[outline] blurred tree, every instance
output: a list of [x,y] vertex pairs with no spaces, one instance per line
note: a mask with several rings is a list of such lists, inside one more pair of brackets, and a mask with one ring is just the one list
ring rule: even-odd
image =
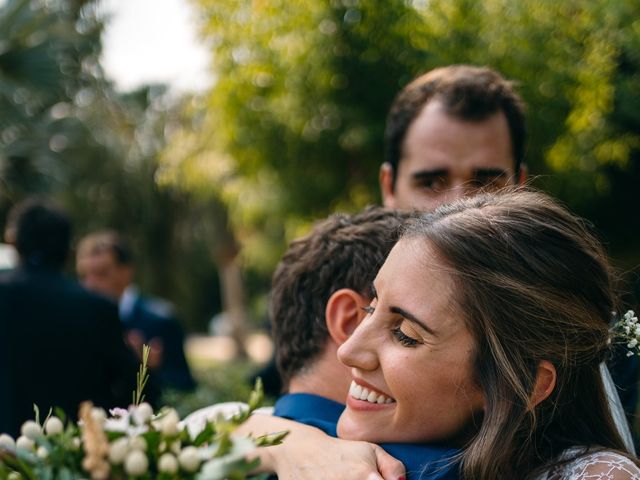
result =
[[[432,39],[440,42],[435,51],[446,52],[459,61],[473,61],[492,65],[509,77],[519,81],[523,95],[529,105],[529,131],[528,160],[534,173],[543,175],[538,184],[568,202],[573,209],[592,220],[611,246],[611,250],[629,267],[638,261],[638,248],[634,238],[640,231],[640,222],[632,210],[637,203],[629,196],[633,182],[639,180],[637,164],[640,144],[640,112],[637,108],[640,79],[640,64],[638,50],[640,39],[640,3],[632,1],[573,2],[484,0],[470,5],[479,21],[474,24],[478,32],[472,47],[461,55],[441,35],[443,31],[433,31]],[[427,10],[444,9],[446,2],[436,1]]]
[[403,0],[383,2],[234,1],[202,0],[197,2],[205,19],[204,36],[211,43],[216,84],[199,107],[196,127],[173,138],[167,177],[188,189],[204,185],[218,192],[230,210],[230,218],[243,246],[243,258],[248,265],[265,273],[270,271],[283,249],[282,238],[295,236],[309,219],[324,215],[337,208],[355,208],[378,200],[376,177],[382,149],[382,135],[386,110],[396,92],[425,64],[426,53],[408,32],[424,29],[420,15]]
[[78,126],[74,121],[66,121],[73,103],[85,101],[89,92],[83,89],[88,87],[97,66],[100,26],[92,17],[91,8],[86,2],[33,2],[26,0],[7,0],[0,8],[0,145],[0,169],[3,181],[0,200],[5,206],[7,202],[28,192],[44,192],[60,176],[60,152],[66,148]]

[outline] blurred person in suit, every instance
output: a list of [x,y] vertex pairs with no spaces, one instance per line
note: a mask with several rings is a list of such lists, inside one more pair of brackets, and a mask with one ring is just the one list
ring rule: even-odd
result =
[[134,256],[132,250],[122,236],[113,231],[102,231],[87,235],[78,243],[76,262],[76,269],[81,282],[87,288],[118,302],[120,319],[126,334],[127,342],[139,353],[144,342],[151,347],[149,363],[152,373],[160,387],[188,391],[196,387],[184,353],[184,333],[171,305],[162,299],[142,297],[134,283],[135,273]]
[[69,251],[71,235],[71,223],[64,213],[44,201],[32,199],[18,205],[10,212],[5,233],[6,241],[15,245],[19,256],[18,266],[13,270],[0,274],[0,430],[16,435],[23,421],[34,418],[34,404],[45,414],[53,407],[61,407],[70,418],[76,418],[78,407],[82,401],[91,400],[94,404],[107,408],[128,406],[134,389],[138,362],[124,342],[116,305],[104,298],[86,290],[61,273]]

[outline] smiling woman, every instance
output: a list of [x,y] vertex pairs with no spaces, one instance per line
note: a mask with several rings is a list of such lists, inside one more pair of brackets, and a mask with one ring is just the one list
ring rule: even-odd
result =
[[[484,399],[480,389],[473,377],[472,353],[474,341],[460,313],[456,311],[452,298],[455,287],[453,280],[430,247],[425,249],[422,240],[409,238],[398,243],[379,272],[374,283],[376,295],[370,307],[370,314],[338,352],[340,360],[352,369],[356,391],[347,396],[347,406],[338,425],[338,433],[343,438],[381,442],[424,442],[447,439],[450,444],[458,447],[467,439],[464,430],[474,416],[481,416]],[[392,400],[383,404],[377,403],[379,394]],[[359,385],[364,392],[373,392],[366,398],[356,390]],[[406,293],[415,290],[423,295],[410,296]]]
[[560,458],[577,462],[592,458],[592,449],[625,450],[611,419],[598,367],[609,350],[609,322],[614,303],[610,270],[601,247],[580,221],[543,194],[518,190],[459,201],[411,222],[374,280],[377,294],[370,307],[371,313],[338,352],[341,360],[352,368],[354,382],[393,399],[392,403],[373,404],[352,393],[337,428],[341,438],[372,441],[417,442],[438,441],[463,448],[460,468],[464,478],[508,478],[543,471]]
[[[352,369],[353,383],[337,431],[342,438],[361,441],[414,443],[437,442],[460,449],[458,475],[465,480],[521,478],[529,480],[640,480],[637,459],[627,450],[613,421],[601,373],[611,346],[610,328],[611,314],[616,308],[612,277],[603,249],[581,221],[544,194],[522,189],[511,189],[495,194],[485,194],[457,201],[410,221],[373,282],[376,293],[367,316],[339,351],[339,358]],[[364,461],[350,450],[353,444],[326,440],[326,449],[318,447],[317,433],[285,423],[296,434],[296,440],[275,448],[265,463],[284,476],[293,472],[292,478],[306,479],[316,459],[331,450],[341,459],[324,478],[352,478],[352,465]],[[287,458],[284,470],[278,458]]]

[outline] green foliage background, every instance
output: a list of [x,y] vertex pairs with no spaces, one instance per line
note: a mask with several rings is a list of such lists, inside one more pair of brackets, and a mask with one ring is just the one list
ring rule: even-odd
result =
[[81,230],[107,225],[129,232],[141,254],[143,287],[176,300],[191,328],[202,328],[204,319],[218,308],[216,266],[239,251],[256,316],[264,312],[264,296],[272,268],[289,240],[303,232],[310,222],[336,210],[353,210],[379,201],[377,174],[382,159],[384,119],[393,97],[410,79],[434,67],[454,63],[488,65],[514,80],[527,103],[529,135],[527,161],[536,184],[568,203],[571,208],[592,220],[622,268],[629,269],[640,263],[637,185],[640,180],[640,2],[629,0],[601,0],[597,2],[537,0],[303,0],[191,0],[200,18],[200,35],[210,50],[215,81],[208,92],[192,98],[174,99],[157,85],[124,96],[114,91],[99,66],[101,11],[94,2],[64,0],[35,2],[8,0],[0,11],[0,51],[0,125],[1,167],[0,214],[26,193],[41,192],[57,196],[70,208]]
[[632,187],[638,179],[638,154],[640,126],[640,49],[640,4],[634,1],[558,2],[547,0],[449,0],[373,2],[368,0],[278,1],[194,0],[202,16],[202,34],[211,47],[217,81],[201,106],[202,118],[197,128],[173,138],[170,150],[174,169],[167,172],[172,181],[188,189],[203,182],[223,197],[235,229],[245,247],[243,260],[264,273],[269,271],[285,243],[300,232],[308,222],[337,209],[353,209],[378,201],[377,173],[382,158],[382,137],[385,115],[394,96],[410,79],[436,66],[458,63],[489,65],[515,81],[528,106],[529,139],[527,161],[538,185],[565,200],[572,208],[592,219],[627,267],[637,263],[637,246],[633,239],[640,229]]

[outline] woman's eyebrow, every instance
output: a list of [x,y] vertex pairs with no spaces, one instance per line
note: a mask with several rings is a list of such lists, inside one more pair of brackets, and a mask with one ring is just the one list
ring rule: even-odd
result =
[[373,282],[371,282],[370,287],[369,294],[370,292],[370,298],[377,298],[377,292],[376,290]]
[[432,335],[437,336],[437,333],[431,328],[427,326],[424,322],[420,320],[412,314],[401,308],[396,306],[393,306],[389,308],[391,312],[398,314],[407,319],[417,324],[421,327],[426,331]]

